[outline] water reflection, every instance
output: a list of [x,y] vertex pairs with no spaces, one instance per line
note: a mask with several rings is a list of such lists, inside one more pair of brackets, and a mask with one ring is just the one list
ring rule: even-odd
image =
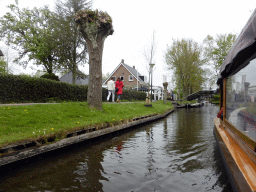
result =
[[227,83],[226,87],[227,94],[226,99],[227,119],[230,123],[236,127],[253,140],[256,141],[256,128],[255,130],[256,124],[256,80],[255,75],[256,63],[256,59],[254,59],[244,68],[237,73],[231,76],[227,79]]
[[0,175],[1,179],[0,183],[2,191],[182,191],[222,191],[229,190],[229,186],[220,158],[216,149],[215,142],[213,135],[213,121],[218,111],[218,107],[212,106],[205,106],[199,109],[182,109],[177,111],[165,118],[156,122],[142,126],[124,133],[92,143],[82,144],[66,148],[61,151],[49,153],[40,157],[34,158],[24,163],[4,167],[1,171]]
[[173,152],[175,152],[175,159],[173,160],[174,164],[176,161],[177,167],[174,171],[178,170],[182,172],[191,172],[197,169],[202,169],[203,167],[202,162],[198,159],[197,155],[201,153],[205,150],[205,143],[201,140],[205,138],[201,136],[201,132],[203,128],[202,123],[202,111],[197,109],[182,109],[178,111],[179,115],[177,115],[174,121],[171,126],[175,126],[176,128],[173,136],[172,134],[172,139],[167,139],[172,143],[167,143],[165,148],[168,150],[167,153],[171,152],[173,157],[174,156]]

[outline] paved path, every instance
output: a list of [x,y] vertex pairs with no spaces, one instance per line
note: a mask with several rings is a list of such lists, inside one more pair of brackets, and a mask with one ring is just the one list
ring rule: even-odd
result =
[[[32,105],[38,105],[39,104],[39,105],[43,104],[41,105],[48,104],[59,104],[61,103],[15,103],[13,104],[0,104],[0,106],[17,106]],[[102,103],[117,104],[119,103],[116,102],[102,102]],[[133,102],[120,102],[123,103],[135,103]],[[145,101],[140,102],[142,103]]]
[[[17,106],[32,105],[36,105],[40,104],[38,105],[53,104],[61,104],[59,103],[13,103],[9,104],[0,104],[0,108],[2,106]],[[102,103],[117,104],[119,103],[117,102],[102,102]],[[133,102],[120,102],[123,103],[135,103]],[[144,101],[138,101],[138,103],[144,103]],[[151,102],[155,102],[157,101],[153,101]],[[171,101],[166,101],[169,102]]]
[[0,106],[18,106],[31,105],[45,104],[60,104],[58,103],[17,103],[13,104],[0,104]]

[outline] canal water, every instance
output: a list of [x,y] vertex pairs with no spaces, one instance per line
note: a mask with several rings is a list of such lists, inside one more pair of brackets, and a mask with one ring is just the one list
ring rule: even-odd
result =
[[135,127],[124,132],[89,142],[79,144],[57,151],[52,152],[27,160],[7,166],[1,167],[0,180],[0,190],[10,192],[29,191],[42,192],[75,191],[86,191],[95,192],[99,191],[110,192],[148,192],[152,191],[169,192],[194,192],[217,191],[232,191],[219,154],[213,134],[213,121],[220,107],[208,104],[200,108],[182,109],[178,109],[163,119],[147,124]]

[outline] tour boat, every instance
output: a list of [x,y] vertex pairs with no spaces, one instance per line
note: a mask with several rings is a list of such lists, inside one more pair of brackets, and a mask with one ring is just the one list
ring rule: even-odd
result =
[[198,108],[203,106],[205,104],[203,102],[199,103],[189,104],[189,108]]
[[217,83],[220,88],[220,111],[218,115],[215,119],[214,135],[222,157],[233,191],[247,192],[251,191],[256,192],[256,8],[255,10],[230,50],[221,67]]

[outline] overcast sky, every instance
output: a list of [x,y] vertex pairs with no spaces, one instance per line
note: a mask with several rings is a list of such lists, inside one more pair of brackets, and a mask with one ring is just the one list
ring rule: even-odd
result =
[[[163,81],[163,75],[167,75],[167,82],[172,80],[171,74],[166,67],[164,56],[168,45],[172,45],[172,39],[190,38],[200,43],[208,34],[214,36],[221,34],[233,33],[238,35],[246,23],[256,6],[256,0],[250,0],[237,1],[231,0],[217,0],[213,1],[199,0],[174,0],[161,0],[157,1],[149,0],[131,0],[127,1],[121,0],[94,0],[93,9],[98,9],[102,11],[106,11],[112,18],[115,32],[105,40],[103,55],[103,73],[112,72],[123,58],[125,63],[131,66],[135,66],[141,74],[149,76],[146,67],[147,64],[143,54],[144,47],[149,46],[152,39],[153,31],[155,31],[155,39],[157,50],[155,61],[155,68],[153,76],[153,81],[154,85],[162,85]],[[49,0],[37,1],[19,0],[20,7],[40,7],[47,4],[52,8],[54,7],[54,0]],[[0,17],[7,12],[6,5],[14,2],[14,0],[0,0]],[[80,68],[83,72],[88,73],[88,67],[86,68]],[[20,68],[18,72],[15,69],[15,73],[23,72]]]

